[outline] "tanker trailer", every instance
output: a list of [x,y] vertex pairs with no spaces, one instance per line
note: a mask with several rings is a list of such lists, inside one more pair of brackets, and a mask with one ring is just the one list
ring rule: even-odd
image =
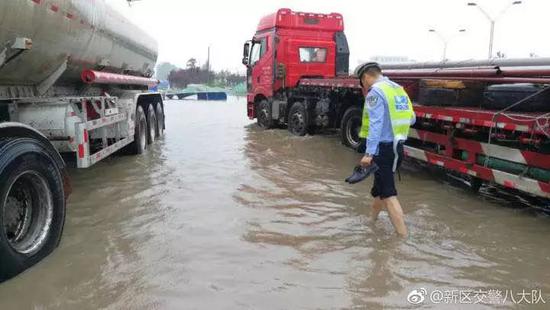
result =
[[16,275],[50,254],[60,242],[64,225],[66,202],[71,190],[63,155],[73,157],[78,168],[87,168],[122,149],[134,154],[142,154],[164,131],[164,107],[160,93],[149,93],[147,88],[159,82],[151,78],[157,58],[157,42],[107,4],[105,0],[0,0],[0,282]]

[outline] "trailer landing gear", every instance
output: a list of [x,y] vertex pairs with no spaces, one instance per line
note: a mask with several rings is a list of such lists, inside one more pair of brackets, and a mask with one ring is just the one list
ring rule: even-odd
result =
[[479,178],[475,177],[470,177],[469,184],[470,190],[475,193],[478,193],[480,189],[483,184],[483,180]]

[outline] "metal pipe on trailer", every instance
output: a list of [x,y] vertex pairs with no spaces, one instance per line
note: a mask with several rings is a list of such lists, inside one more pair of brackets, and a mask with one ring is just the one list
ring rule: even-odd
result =
[[384,75],[395,77],[424,77],[428,78],[435,77],[447,77],[451,78],[458,77],[494,77],[499,76],[500,72],[498,68],[494,69],[465,69],[461,70],[451,69],[432,69],[410,70],[384,70]]
[[485,82],[497,84],[529,83],[538,84],[550,84],[550,78],[538,78],[516,77],[471,77],[449,76],[399,76],[387,75],[390,77],[398,79],[400,78],[404,79],[413,80],[432,79],[437,80],[449,80],[472,81]]
[[413,69],[430,69],[476,67],[519,67],[542,66],[550,66],[550,57],[546,57],[544,58],[528,58],[506,59],[475,60],[439,62],[429,62],[407,63],[381,64],[381,68],[384,70],[395,69],[404,69],[408,70]]
[[113,73],[90,70],[84,70],[81,74],[81,78],[84,83],[91,84],[107,84],[130,85],[154,86],[159,84],[159,80],[150,78],[128,75],[117,74]]
[[539,66],[535,67],[500,67],[503,76],[510,77],[550,77],[550,66]]
[[425,77],[429,78],[434,77],[448,77],[452,78],[457,77],[526,77],[535,78],[550,77],[550,66],[542,66],[540,67],[499,67],[490,69],[486,68],[476,69],[478,68],[464,68],[456,69],[452,68],[436,69],[424,69],[398,70],[396,69],[384,70],[384,74],[388,76],[399,77]]

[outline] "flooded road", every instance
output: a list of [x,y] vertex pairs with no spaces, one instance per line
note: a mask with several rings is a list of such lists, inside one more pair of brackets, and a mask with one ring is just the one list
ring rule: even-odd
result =
[[[226,103],[210,103],[187,101],[167,101],[167,135],[142,157],[116,157],[88,170],[72,170],[74,192],[70,200],[64,235],[60,248],[43,262],[13,280],[0,285],[0,309],[348,309],[411,308],[406,298],[412,290],[424,288],[427,292],[459,290],[495,290],[516,292],[540,290],[548,303],[535,305],[542,309],[550,306],[550,218],[503,206],[498,201],[469,193],[462,188],[448,185],[423,170],[409,168],[402,172],[403,181],[398,185],[411,237],[404,241],[394,237],[391,224],[385,212],[375,225],[368,220],[371,180],[353,187],[343,182],[359,159],[358,155],[343,147],[335,135],[291,137],[286,130],[261,131],[247,119],[245,101],[233,99]],[[438,307],[426,299],[426,307]],[[492,305],[471,305],[476,309]],[[508,301],[505,307],[517,307]]]

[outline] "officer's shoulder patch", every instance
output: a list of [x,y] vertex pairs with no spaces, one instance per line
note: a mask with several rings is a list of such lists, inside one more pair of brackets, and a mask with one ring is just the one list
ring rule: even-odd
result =
[[376,106],[379,100],[379,96],[375,94],[369,94],[366,99],[366,102],[369,108],[372,108]]

